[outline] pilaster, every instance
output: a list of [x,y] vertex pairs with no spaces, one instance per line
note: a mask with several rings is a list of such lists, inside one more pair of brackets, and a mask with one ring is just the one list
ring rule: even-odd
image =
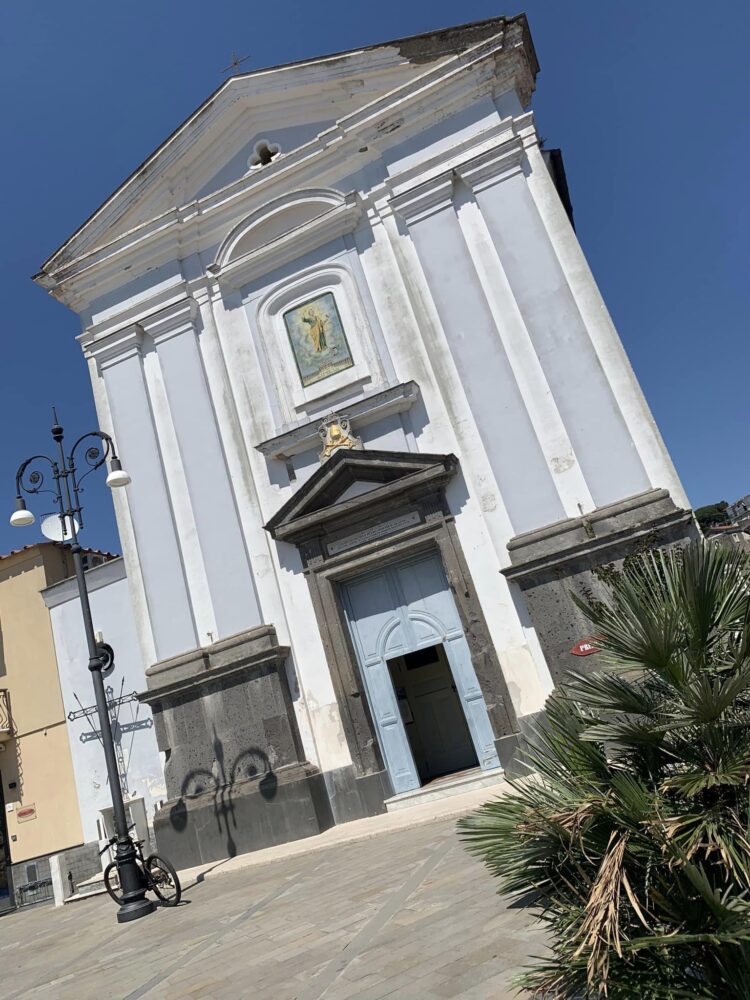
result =
[[578,240],[563,207],[537,145],[529,145],[527,153],[531,169],[527,178],[528,186],[538,211],[543,220],[561,267],[600,363],[610,385],[647,473],[652,487],[668,489],[675,502],[684,507],[689,507],[690,503],[662,437]]
[[240,528],[236,506],[199,347],[199,309],[194,299],[190,298],[144,321],[140,324],[153,343],[158,361],[158,376],[154,377],[155,401],[159,394],[159,375],[163,384],[165,408],[162,423],[166,435],[175,437],[165,443],[164,453],[173,457],[173,467],[169,471],[169,481],[174,487],[175,504],[179,493],[181,510],[184,515],[183,553],[198,574],[190,573],[189,578],[195,597],[196,614],[207,626],[202,629],[201,641],[206,642],[260,624],[261,616],[244,538]]
[[[212,280],[193,283],[191,290],[199,309],[202,332],[199,343],[219,432],[237,508],[238,517],[248,550],[255,586],[264,620],[274,622],[282,643],[291,643],[291,633],[268,537],[262,526],[263,516],[236,401],[232,388],[214,311],[216,301],[222,296],[218,287]],[[298,723],[308,759],[318,764],[319,756],[306,698],[293,655],[287,668],[295,672],[301,696],[294,703]]]
[[[131,525],[133,546],[142,572],[134,577],[134,596],[137,602],[139,574],[143,584],[150,631],[156,656],[163,657],[193,647],[196,642],[196,633],[175,524],[173,509],[162,462],[162,455],[144,369],[144,355],[148,352],[143,329],[134,324],[86,347],[90,363],[96,365],[103,381],[109,415],[121,457],[133,480],[128,490],[125,539]],[[144,629],[145,643],[149,644],[148,632]]]

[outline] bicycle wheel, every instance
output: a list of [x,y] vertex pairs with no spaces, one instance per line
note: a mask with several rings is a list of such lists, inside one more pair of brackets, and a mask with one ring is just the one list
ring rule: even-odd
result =
[[154,892],[164,905],[175,906],[179,903],[181,896],[181,885],[175,869],[169,861],[153,853],[146,859],[144,866]]
[[121,893],[118,870],[115,862],[110,862],[104,870],[104,881],[105,887],[109,895],[118,905],[122,905],[123,901],[123,897]]

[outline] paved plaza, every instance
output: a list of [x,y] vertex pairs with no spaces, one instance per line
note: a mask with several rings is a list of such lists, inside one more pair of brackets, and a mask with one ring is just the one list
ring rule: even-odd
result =
[[112,902],[104,895],[56,909],[44,905],[0,919],[0,956],[4,999],[42,997],[46,1000],[224,998],[255,998],[259,1000],[374,1000],[385,997],[496,1000],[513,996],[507,981],[518,966],[543,950],[541,933],[526,910],[505,905],[483,867],[466,853],[455,833],[453,817],[222,873],[221,866],[186,882],[185,903],[174,910],[163,909],[133,924],[117,925]]

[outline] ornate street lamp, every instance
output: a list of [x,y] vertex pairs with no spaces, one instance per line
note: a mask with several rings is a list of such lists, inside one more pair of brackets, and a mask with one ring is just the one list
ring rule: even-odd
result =
[[[79,438],[66,456],[63,444],[63,430],[53,409],[52,436],[57,446],[57,458],[40,455],[33,456],[21,464],[16,475],[16,508],[10,519],[11,526],[28,527],[35,522],[34,514],[27,509],[23,494],[32,495],[48,493],[53,496],[61,526],[55,537],[67,542],[72,554],[89,654],[89,669],[91,673],[112,801],[116,839],[115,856],[123,901],[117,913],[118,922],[128,922],[154,911],[154,903],[145,898],[146,882],[138,863],[135,847],[130,837],[122,792],[102,671],[106,657],[95,636],[78,532],[83,525],[82,508],[80,501],[81,483],[92,472],[109,463],[109,471],[106,482],[111,489],[124,487],[131,481],[118,459],[112,437],[100,431],[88,432]],[[52,478],[52,488],[45,488],[45,474],[38,469],[39,464],[49,466]],[[80,447],[88,470],[79,476],[76,461]]]

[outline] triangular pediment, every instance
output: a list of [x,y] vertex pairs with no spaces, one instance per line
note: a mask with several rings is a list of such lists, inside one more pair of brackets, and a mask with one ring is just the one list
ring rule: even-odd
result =
[[[213,199],[222,205],[237,194],[235,187],[254,183],[253,159],[259,144],[267,144],[277,158],[260,166],[261,171],[280,172],[286,156],[311,146],[326,144],[321,137],[332,136],[337,142],[343,128],[354,128],[361,117],[387,116],[391,101],[398,102],[409,88],[422,89],[421,80],[431,80],[431,72],[450,74],[466,51],[483,44],[500,46],[509,27],[514,33],[508,40],[509,52],[517,45],[516,34],[528,35],[524,17],[499,17],[281,66],[272,67],[231,77],[173,132],[46,262],[36,280],[52,289],[96,253],[134,235],[158,233],[176,219],[180,223],[215,207]],[[531,58],[534,50],[525,40]]]
[[278,511],[264,527],[276,538],[290,538],[318,524],[355,518],[373,509],[373,505],[395,503],[400,496],[418,491],[420,487],[431,489],[450,478],[457,468],[457,459],[452,454],[442,455],[387,451],[362,451],[341,449],[323,464]]
[[[160,145],[62,247],[45,262],[44,270],[88,253],[165,214],[181,209],[244,178],[253,179],[252,159],[258,142],[279,147],[278,164],[286,155],[312,141],[343,118],[418,77],[431,63],[413,63],[395,48],[383,46],[376,54],[366,49],[243,74],[230,78]],[[437,51],[434,62],[446,58],[448,54]]]
[[180,152],[176,152],[172,163],[166,164],[156,177],[138,183],[138,196],[122,201],[119,211],[115,205],[104,235],[82,249],[89,251],[100,243],[108,243],[150,221],[190,205],[243,179],[252,180],[263,167],[256,161],[258,151],[265,146],[273,150],[273,162],[281,163],[285,156],[314,139],[333,125],[335,120],[326,108],[287,108],[263,113],[262,107],[254,106],[250,98],[243,95],[235,100],[222,114],[216,113],[214,121]]

